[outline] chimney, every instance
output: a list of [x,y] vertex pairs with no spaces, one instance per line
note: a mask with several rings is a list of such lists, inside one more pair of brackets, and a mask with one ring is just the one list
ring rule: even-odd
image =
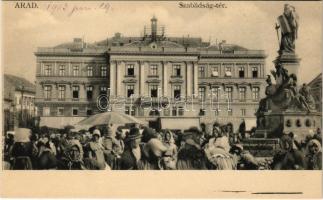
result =
[[157,18],[154,16],[151,20],[151,33],[152,41],[156,41],[157,37]]

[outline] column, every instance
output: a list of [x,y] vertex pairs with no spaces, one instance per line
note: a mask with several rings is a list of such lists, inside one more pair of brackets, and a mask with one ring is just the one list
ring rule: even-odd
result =
[[186,62],[186,95],[187,97],[192,96],[192,64],[188,62]]
[[249,78],[249,73],[250,75],[249,71],[249,67],[250,69],[249,63],[246,63],[245,68],[245,78]]
[[36,76],[38,76],[42,74],[42,69],[41,62],[37,61],[36,66]]
[[193,65],[193,84],[194,82],[193,89],[194,87],[193,91],[195,96],[198,95],[198,67],[197,63],[194,62]]
[[54,67],[52,76],[54,76],[58,75],[58,68],[56,60],[54,63]]
[[121,84],[122,84],[121,81],[122,77],[120,76],[122,76],[121,72],[124,71],[123,69],[122,71],[122,66],[123,68],[124,69],[125,65],[125,62],[124,61],[120,62],[118,60],[117,64],[116,71],[116,93],[117,97],[119,95],[124,95],[124,93],[121,93],[125,91],[122,91],[122,89]]
[[72,66],[71,61],[69,61],[68,72],[68,76],[72,76]]
[[139,95],[143,95],[144,97],[145,93],[144,89],[145,83],[145,72],[144,74],[145,66],[145,62],[139,62],[139,68],[140,66],[139,73],[139,77],[140,81],[139,86]]
[[111,60],[110,67],[110,84],[109,82],[110,86],[109,84],[110,90],[110,94],[113,96],[117,95],[116,94],[116,85],[115,87],[116,79],[116,62],[112,61]]
[[168,96],[167,91],[168,93],[167,88],[168,87],[167,80],[168,76],[167,69],[169,65],[169,62],[163,62],[163,96],[167,96],[166,97]]

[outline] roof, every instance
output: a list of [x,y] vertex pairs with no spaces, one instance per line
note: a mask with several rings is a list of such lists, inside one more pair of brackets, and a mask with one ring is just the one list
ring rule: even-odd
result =
[[21,91],[21,87],[24,86],[23,91],[33,93],[35,93],[35,85],[29,81],[24,78],[12,75],[6,74],[4,74],[4,82],[3,95],[4,99],[11,100],[9,99],[13,100],[13,96],[12,92],[15,91]]
[[220,51],[218,50],[227,51],[235,51],[248,50],[247,48],[234,44],[222,44],[220,45],[212,45],[201,49],[204,49],[202,50],[215,51]]
[[[115,36],[98,42],[90,43],[84,43],[81,38],[79,41],[76,37],[73,42],[65,43],[55,46],[54,49],[68,49],[73,50],[92,49],[108,49],[108,47],[112,47],[116,46],[121,47],[125,46],[126,47],[137,47],[150,46],[152,42],[149,38],[139,37],[134,37],[122,36],[119,32]],[[155,42],[157,46],[161,47],[176,48],[185,48],[183,47],[197,48],[201,50],[212,51],[225,51],[229,52],[238,51],[243,51],[248,50],[247,48],[234,44],[221,43],[216,45],[212,45],[208,42],[203,42],[201,38],[187,37],[165,37]]]
[[[176,43],[177,42],[168,41],[164,40],[166,41],[161,41],[153,42],[154,43],[158,46],[160,47],[177,48],[183,48],[183,45]],[[130,47],[136,47],[149,46],[153,43],[151,42],[146,40],[147,41],[137,41],[124,45]]]

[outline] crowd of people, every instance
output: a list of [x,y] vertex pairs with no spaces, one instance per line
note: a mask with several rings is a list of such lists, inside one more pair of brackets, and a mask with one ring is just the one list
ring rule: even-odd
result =
[[207,127],[204,125],[199,128],[193,127],[184,131],[173,132],[169,130],[162,130],[158,132],[152,128],[135,125],[125,131],[122,127],[115,128],[110,124],[102,127],[93,127],[86,131],[77,131],[68,130],[59,134],[51,131],[37,132],[24,128],[17,128],[15,132],[6,135],[4,150],[4,168],[15,170],[23,169],[32,170],[54,169],[61,170],[177,170],[257,170],[261,169],[286,170],[299,169],[318,170],[322,169],[321,132],[319,128],[314,135],[310,135],[303,141],[299,143],[294,138],[293,133],[285,134],[280,138],[280,148],[275,151],[272,158],[257,158],[244,148],[242,135],[236,137],[230,130],[230,126],[215,124]]

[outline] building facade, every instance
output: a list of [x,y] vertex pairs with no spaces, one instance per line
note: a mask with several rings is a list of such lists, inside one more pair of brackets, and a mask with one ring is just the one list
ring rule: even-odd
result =
[[[36,101],[41,119],[41,124],[52,126],[72,124],[90,115],[109,110],[121,112],[138,117],[152,124],[160,117],[199,117],[201,122],[210,123],[217,121],[223,123],[230,122],[237,126],[243,118],[255,119],[254,113],[258,106],[259,100],[264,96],[265,68],[265,53],[261,50],[250,50],[236,45],[228,44],[224,41],[218,44],[211,45],[200,38],[184,37],[165,37],[164,28],[157,27],[157,19],[152,17],[150,29],[145,28],[143,37],[124,37],[118,32],[114,37],[92,44],[87,44],[80,39],[76,39],[71,43],[62,44],[52,48],[39,48],[35,54],[37,58],[37,72]],[[100,98],[106,94],[108,98]]]
[[33,119],[37,113],[37,109],[35,106],[35,85],[27,80],[23,78],[8,74],[4,74],[3,101],[4,130],[5,132],[9,130],[14,130],[14,127],[26,127],[31,126],[34,121]]
[[310,91],[314,98],[316,106],[316,109],[320,112],[322,112],[322,73],[318,74],[313,80],[308,83],[309,88],[310,86]]

